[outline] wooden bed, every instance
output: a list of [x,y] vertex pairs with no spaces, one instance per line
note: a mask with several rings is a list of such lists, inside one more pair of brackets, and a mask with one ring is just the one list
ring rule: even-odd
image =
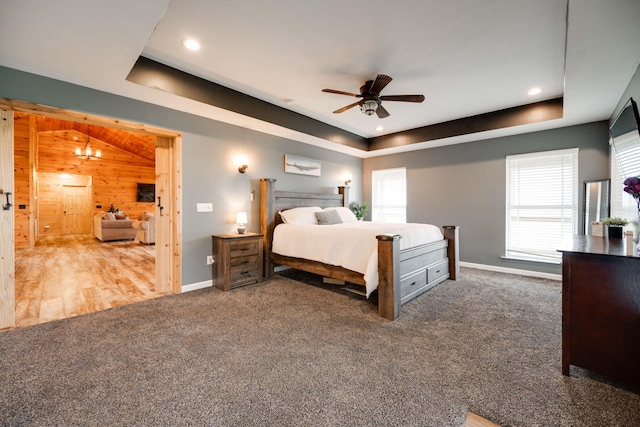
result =
[[[411,300],[447,279],[456,280],[459,274],[459,226],[443,226],[444,239],[428,244],[400,250],[400,235],[378,235],[378,296],[379,316],[393,321],[399,317],[401,305]],[[264,277],[273,277],[275,265],[281,265],[365,286],[363,274],[344,268],[304,259],[278,255],[272,252],[272,245],[274,229],[282,221],[278,212],[296,207],[317,206],[324,208],[328,207],[349,206],[347,187],[338,187],[338,194],[325,194],[277,191],[275,187],[276,179],[260,179],[261,192],[260,227],[264,242]]]

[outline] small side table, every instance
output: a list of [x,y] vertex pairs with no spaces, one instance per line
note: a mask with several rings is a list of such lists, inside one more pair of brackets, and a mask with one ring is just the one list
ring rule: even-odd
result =
[[212,252],[214,260],[212,271],[213,286],[225,292],[237,287],[260,282],[263,280],[262,274],[263,268],[263,235],[256,233],[247,233],[243,234],[226,234],[212,235]]

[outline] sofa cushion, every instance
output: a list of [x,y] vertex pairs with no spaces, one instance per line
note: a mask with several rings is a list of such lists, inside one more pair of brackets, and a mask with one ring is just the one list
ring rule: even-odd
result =
[[103,229],[112,228],[132,228],[132,220],[103,220],[102,223],[102,227]]

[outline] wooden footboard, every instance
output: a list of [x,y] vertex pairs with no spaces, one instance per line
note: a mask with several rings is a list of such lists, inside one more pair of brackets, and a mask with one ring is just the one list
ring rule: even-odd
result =
[[378,303],[380,316],[391,321],[399,318],[401,305],[415,298],[440,283],[448,279],[456,280],[459,273],[459,226],[444,226],[443,230],[445,239],[440,241],[403,250],[399,249],[400,235],[385,235],[377,236],[378,242]]
[[[456,280],[459,274],[459,226],[443,226],[444,239],[421,246],[400,250],[400,235],[378,235],[378,303],[380,316],[390,321],[399,318],[401,305],[422,294],[437,284],[449,279]],[[362,274],[343,268],[303,259],[283,256],[271,252],[273,233],[279,219],[278,211],[303,206],[348,206],[346,187],[339,187],[339,194],[319,194],[275,191],[275,179],[261,179],[261,216],[260,221],[264,242],[264,276],[268,278],[274,274],[274,264],[284,265],[297,269],[361,285],[366,285]]]

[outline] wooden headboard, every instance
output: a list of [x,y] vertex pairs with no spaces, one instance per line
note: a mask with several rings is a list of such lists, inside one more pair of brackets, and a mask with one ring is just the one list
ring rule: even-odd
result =
[[298,207],[307,207],[318,206],[322,208],[329,207],[349,206],[348,187],[338,187],[338,194],[308,193],[300,192],[276,191],[275,186],[276,179],[264,178],[260,180],[260,231],[263,235],[264,261],[265,277],[270,277],[273,273],[273,263],[271,260],[271,251],[273,238],[273,234],[275,226],[282,222],[279,213],[281,211]]

